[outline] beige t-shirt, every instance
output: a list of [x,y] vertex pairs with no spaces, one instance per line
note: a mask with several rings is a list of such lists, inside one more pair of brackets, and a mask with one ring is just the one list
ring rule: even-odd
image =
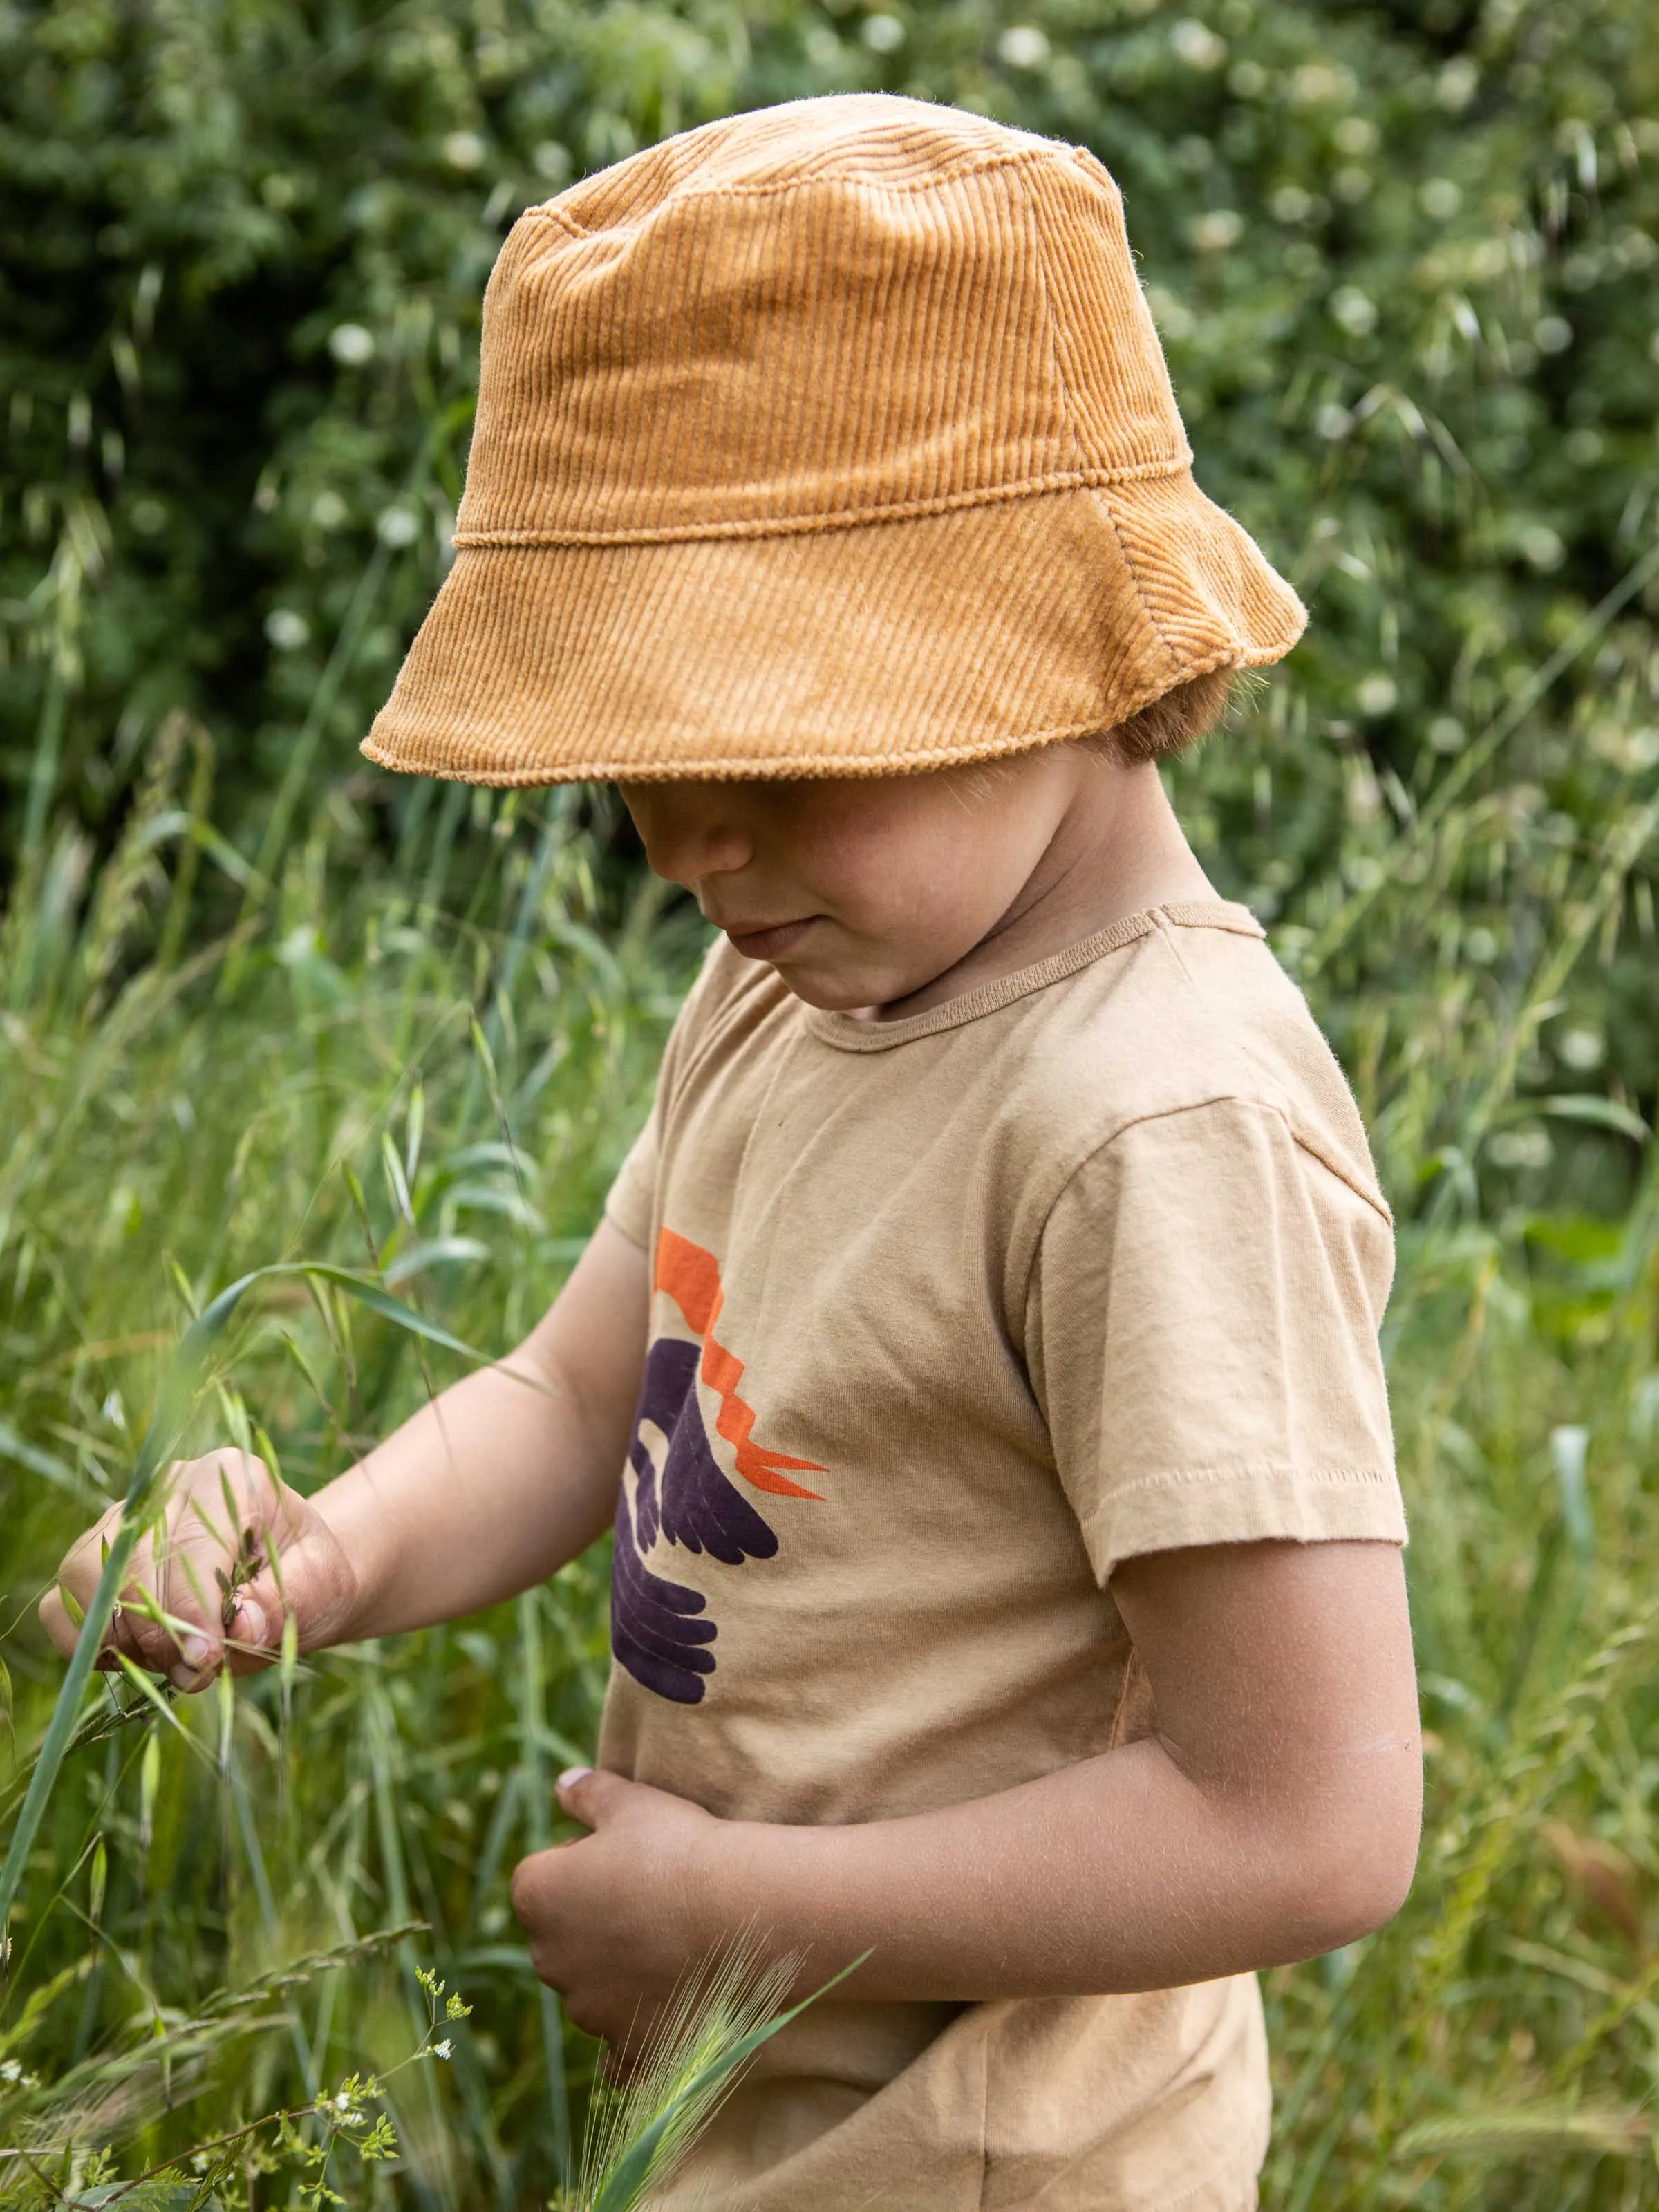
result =
[[[1102,1752],[1149,1726],[1147,1686],[1106,1583],[1121,1559],[1170,1546],[1267,1538],[1404,1540],[1376,1334],[1391,1276],[1392,1233],[1355,1106],[1330,1051],[1244,908],[1203,902],[1143,912],[1046,962],[916,1016],[878,1024],[805,1008],[772,974],[717,944],[668,1043],[653,1113],[607,1202],[615,1224],[653,1255],[653,1340],[617,1517],[611,1675],[600,1763],[735,1817],[841,1824],[900,1815],[984,1796]],[[983,2212],[1041,2203],[1047,2212],[1234,2212],[1254,2203],[1270,2101],[1259,1999],[1250,1976],[1169,1992],[965,2005],[824,2002],[767,2047],[662,2203],[678,2212]]]

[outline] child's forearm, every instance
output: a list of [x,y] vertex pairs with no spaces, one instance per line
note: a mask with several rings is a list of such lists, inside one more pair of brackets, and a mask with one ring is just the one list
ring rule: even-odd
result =
[[870,1951],[849,1991],[862,1998],[969,2000],[1165,1988],[1312,1954],[1377,1926],[1403,1899],[1415,1857],[1422,1781],[1408,1620],[1399,1553],[1386,1543],[1279,1543],[1205,1547],[1127,1562],[1111,1586],[1157,1699],[1158,1734],[980,1800],[891,1820],[823,1828],[721,1820],[684,1800],[603,1771],[561,1778],[561,1804],[593,1832],[521,1864],[514,1894],[541,1974],[561,1990],[577,2023],[624,2042],[691,1971],[747,1934],[779,1956],[804,1954],[803,1990]]
[[536,1399],[530,1386],[499,1368],[475,1373],[449,1389],[313,1500],[352,1562],[359,1594],[341,1641],[416,1628],[477,1609],[545,1577],[594,1540],[608,1522],[619,1460],[610,1462],[610,1505],[599,1471],[569,1407]]
[[359,1595],[337,1641],[393,1632],[458,1616],[532,1586],[578,1554],[610,1524],[644,1351],[647,1288],[645,1257],[606,1222],[601,1227],[545,1321],[507,1361],[456,1382],[312,1500],[354,1565]]
[[736,1925],[748,1918],[809,1950],[814,1972],[874,1948],[860,1987],[872,1995],[966,1998],[1164,1987],[1316,1954],[1378,1926],[1402,1901],[1415,1861],[1421,1802],[1420,1746],[1403,1577],[1393,1547],[1364,1544],[1224,1546],[1129,1562],[1112,1585],[1156,1694],[1161,1733],[988,1798],[911,1817],[838,1828],[716,1826],[702,1859]]
[[1367,1933],[1395,1911],[1409,1882],[1416,1828],[1413,1747],[1393,1743],[1356,1754],[1351,1774],[1328,1776],[1322,1802],[1297,1805],[1210,1793],[1192,1783],[1157,1741],[1146,1740],[994,1797],[912,1818],[842,1828],[731,1827],[708,1839],[715,1922],[771,1929],[780,1947],[805,1951],[808,1988],[866,1949],[873,1955],[857,1979],[860,1998],[994,1999],[1164,1988],[1315,1955]]

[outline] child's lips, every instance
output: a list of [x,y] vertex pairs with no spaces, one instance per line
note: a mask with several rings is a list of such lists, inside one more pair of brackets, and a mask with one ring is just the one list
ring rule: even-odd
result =
[[818,917],[811,915],[796,921],[750,928],[723,925],[729,941],[742,956],[761,961],[777,961],[795,946]]

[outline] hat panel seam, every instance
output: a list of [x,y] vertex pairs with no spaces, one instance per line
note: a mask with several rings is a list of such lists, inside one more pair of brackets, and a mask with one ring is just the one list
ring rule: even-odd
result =
[[521,548],[677,543],[731,538],[788,536],[855,528],[1123,483],[1187,474],[1192,460],[1189,450],[1171,459],[1124,465],[1118,469],[1083,468],[911,500],[795,516],[735,518],[726,521],[647,526],[613,530],[507,529],[455,532],[452,542],[461,550],[511,550]]
[[[1173,468],[1141,464],[1104,474],[1095,480],[1096,504],[1103,510],[1142,616],[1178,680],[1182,664],[1146,594],[1139,569],[1130,555],[1111,502],[1103,494],[1107,484],[1136,477],[1175,473]],[[1060,343],[1061,319],[1052,282],[1045,241],[1030,196],[1024,194],[1028,224],[1036,240],[1037,274],[1048,318],[1051,348],[1066,418],[1080,459],[1086,453]],[[1188,469],[1191,459],[1189,448],[1180,468]]]
[[544,221],[556,224],[574,239],[584,240],[604,234],[587,229],[555,202],[533,204],[523,210],[514,227],[532,220]]
[[1091,466],[1082,436],[1060,343],[1060,316],[1036,205],[1021,178],[1020,203],[1031,248],[1039,291],[1043,304],[1048,352],[1079,474]]
[[1104,486],[1095,488],[1096,503],[1103,511],[1144,617],[1153,636],[1157,639],[1178,683],[1209,671],[1188,663],[1176,650],[1145,588],[1138,566],[1131,554],[1112,502]]

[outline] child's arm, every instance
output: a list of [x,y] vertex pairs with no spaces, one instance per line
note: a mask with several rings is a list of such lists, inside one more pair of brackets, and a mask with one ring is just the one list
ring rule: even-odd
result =
[[[262,1664],[281,1639],[284,1599],[295,1613],[301,1650],[415,1627],[471,1611],[541,1581],[599,1535],[612,1515],[643,1363],[648,1321],[649,1266],[647,1255],[604,1221],[546,1317],[501,1367],[480,1370],[450,1387],[355,1467],[308,1500],[274,1480],[261,1464],[226,1450],[175,1468],[161,1551],[147,1541],[135,1556],[128,1596],[149,1589],[165,1611],[195,1631],[188,1646],[128,1608],[113,1633],[129,1656],[194,1689],[217,1672],[226,1638],[217,1576],[228,1569],[226,1537],[247,1534],[282,1562],[282,1595],[268,1566],[247,1583],[228,1630],[237,1672]],[[103,1539],[119,1514],[114,1508],[66,1556],[40,1615],[60,1650],[72,1650],[76,1635],[60,1588],[85,1612],[98,1577]],[[227,1480],[238,1505],[238,1529],[228,1529]]]
[[1404,1577],[1398,1551],[1382,1542],[1270,1543],[1191,1548],[1127,1562],[1111,1588],[1152,1683],[1157,1734],[994,1796],[908,1818],[827,1829],[720,1821],[678,1800],[599,1772],[561,1786],[562,1803],[595,1832],[579,1844],[524,1861],[514,1892],[543,1976],[565,1992],[573,2019],[619,2039],[700,1956],[752,1925],[776,1952],[801,1951],[808,1987],[873,1946],[849,1993],[871,1998],[976,1999],[1159,1989],[1310,1956],[1350,1942],[1389,1918],[1405,1897],[1416,1857],[1420,1809],[1420,1748]]

